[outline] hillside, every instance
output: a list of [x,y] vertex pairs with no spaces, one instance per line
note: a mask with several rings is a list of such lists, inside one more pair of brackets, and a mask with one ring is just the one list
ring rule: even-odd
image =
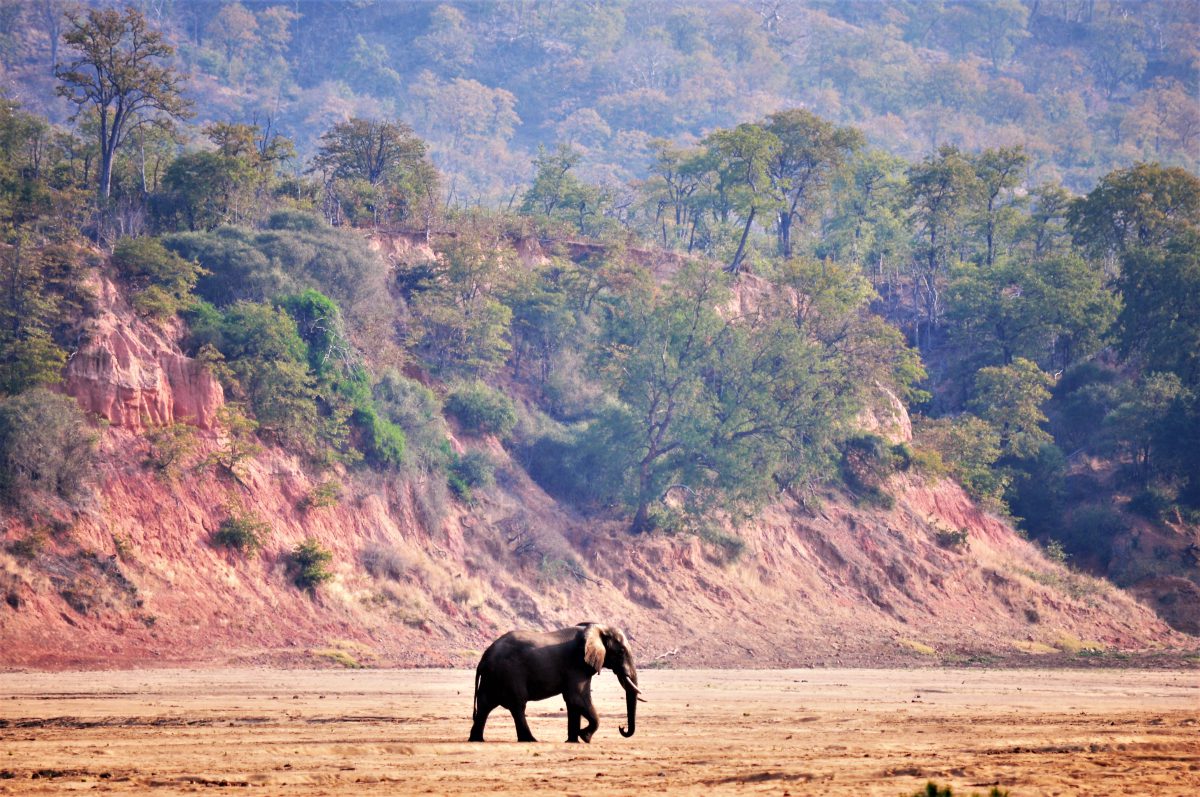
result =
[[[410,485],[340,470],[346,489],[336,506],[302,506],[322,481],[294,455],[269,446],[243,463],[236,478],[197,463],[227,442],[217,417],[224,400],[220,384],[177,346],[178,327],[159,331],[136,316],[109,277],[93,275],[98,312],[85,333],[88,341],[67,367],[63,389],[103,419],[96,501],[73,523],[39,528],[9,516],[1,555],[0,664],[9,667],[107,667],[173,663],[326,665],[468,666],[492,637],[513,626],[552,627],[598,617],[625,625],[646,664],[744,667],[1006,662],[1014,659],[1106,661],[1131,653],[1194,649],[1197,639],[1174,632],[1145,607],[1105,582],[1080,575],[1046,558],[1005,523],[984,513],[952,482],[901,473],[887,484],[896,501],[890,510],[855,505],[845,494],[829,489],[805,506],[785,498],[736,530],[746,545],[738,556],[728,544],[659,533],[631,537],[621,521],[582,517],[538,488],[492,436],[456,435],[456,448],[484,450],[498,462],[496,485],[476,492],[474,505],[453,501],[440,522],[430,523]],[[182,474],[173,479],[150,467],[145,427],[185,420],[198,426],[199,448]],[[333,578],[313,594],[295,587],[288,571],[286,552],[308,536],[333,553]],[[259,555],[251,557],[211,544],[233,505],[267,519],[271,529]],[[895,402],[889,421],[863,420],[895,438],[909,435],[904,407]]]

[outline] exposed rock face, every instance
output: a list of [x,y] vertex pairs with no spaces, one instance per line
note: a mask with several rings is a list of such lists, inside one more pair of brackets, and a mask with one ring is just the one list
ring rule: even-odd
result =
[[171,332],[157,329],[136,316],[127,305],[111,280],[101,276],[96,287],[99,311],[85,332],[87,342],[72,355],[65,369],[62,389],[80,402],[83,409],[100,415],[114,425],[140,431],[150,426],[186,422],[203,429],[212,429],[224,400],[222,387],[201,363],[182,354]]
[[862,431],[879,435],[893,444],[912,442],[913,435],[911,419],[903,403],[895,393],[886,387],[876,382],[877,393],[875,405],[859,414],[856,424]]
[[410,264],[436,261],[437,257],[424,234],[399,232],[389,233],[379,231],[372,235],[368,242],[369,248],[379,253],[393,264]]

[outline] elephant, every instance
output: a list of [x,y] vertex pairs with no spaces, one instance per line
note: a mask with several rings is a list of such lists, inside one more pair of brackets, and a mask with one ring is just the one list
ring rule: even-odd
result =
[[[483,654],[476,671],[472,727],[469,740],[482,743],[484,729],[489,713],[498,706],[508,709],[514,718],[518,742],[535,742],[525,717],[526,702],[542,700],[562,693],[568,712],[568,743],[589,743],[599,724],[591,696],[591,678],[605,667],[612,669],[626,692],[628,728],[620,727],[619,732],[626,738],[634,735],[637,700],[643,701],[631,650],[624,634],[611,626],[587,622],[575,626],[546,632],[512,630],[493,642]],[[587,726],[580,730],[581,719],[587,719]]]

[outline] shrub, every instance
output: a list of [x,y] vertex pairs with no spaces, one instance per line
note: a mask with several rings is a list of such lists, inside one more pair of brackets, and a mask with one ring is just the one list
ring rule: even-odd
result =
[[245,415],[241,405],[234,403],[226,403],[218,412],[218,421],[226,429],[227,437],[226,443],[220,448],[213,451],[205,460],[205,465],[217,465],[235,478],[240,479],[238,467],[244,460],[254,457],[261,451],[261,447],[256,441],[257,422]]
[[1107,506],[1091,504],[1078,507],[1073,511],[1065,529],[1057,534],[1066,550],[1076,556],[1094,555],[1107,565],[1111,555],[1111,546],[1114,539],[1125,532],[1129,525],[1126,519],[1119,511]]
[[337,481],[328,480],[317,484],[301,501],[299,507],[302,511],[335,506],[339,503],[342,496],[342,487]]
[[308,212],[288,209],[274,211],[268,218],[265,225],[266,229],[275,230],[286,230],[304,232],[310,232],[319,231],[328,227],[324,220],[316,214]]
[[1043,552],[1047,559],[1064,565],[1068,557],[1066,552],[1061,542],[1055,539],[1050,539],[1045,542],[1043,546]]
[[115,246],[112,261],[121,275],[129,284],[133,292],[132,300],[135,308],[143,314],[161,320],[171,317],[190,301],[190,295],[200,276],[207,272],[194,260],[189,260],[166,248],[160,240],[147,237],[121,238]]
[[969,537],[969,531],[965,528],[961,528],[956,531],[953,530],[938,528],[935,533],[935,538],[939,546],[948,549],[953,549],[968,548],[970,544]]
[[195,427],[185,423],[176,423],[152,428],[145,434],[150,447],[150,451],[147,460],[150,465],[163,476],[172,479],[178,476],[185,465],[195,452],[198,445],[198,440]]
[[222,522],[220,528],[213,536],[213,545],[234,549],[249,556],[253,556],[262,546],[270,531],[270,526],[253,513],[238,510]]
[[450,467],[451,471],[470,487],[482,487],[489,486],[494,483],[495,465],[491,458],[485,453],[472,451],[456,459]]
[[893,447],[889,446],[883,438],[872,434],[865,434],[847,439],[843,444],[842,474],[846,485],[861,496],[866,501],[889,509],[894,503],[894,499],[883,489],[885,480],[903,463],[906,468],[911,461],[911,452],[905,447],[903,457],[897,456]]
[[448,394],[444,409],[458,420],[464,432],[474,434],[491,433],[503,438],[511,432],[517,421],[516,407],[508,397],[479,381],[459,384]]
[[1003,497],[1011,476],[996,464],[1001,455],[1000,436],[988,423],[968,413],[951,418],[927,419],[919,418],[914,421],[915,439],[919,447],[926,447],[936,452],[967,492],[990,509],[1004,510]]
[[14,556],[24,559],[35,559],[45,546],[48,535],[44,529],[38,528],[32,530],[23,538],[10,541],[6,546],[8,551]]
[[394,370],[388,370],[372,388],[372,396],[377,410],[390,421],[400,427],[405,432],[407,459],[427,471],[439,470],[448,460],[441,446],[446,440],[446,429],[441,402],[430,389]]
[[312,592],[319,586],[334,576],[327,566],[332,560],[332,553],[320,545],[318,541],[311,537],[306,539],[295,547],[289,557],[289,563],[293,572],[293,581],[297,587]]
[[387,578],[398,581],[404,578],[412,566],[410,560],[394,547],[381,543],[372,543],[362,550],[360,556],[361,562],[368,573],[377,578]]
[[1152,520],[1160,520],[1169,512],[1175,504],[1175,499],[1172,493],[1160,487],[1149,487],[1135,495],[1128,504],[1130,511]]
[[940,477],[948,475],[950,471],[939,452],[928,448],[916,448],[912,450],[911,466],[919,473],[935,477]]
[[379,414],[374,407],[369,406],[355,410],[353,420],[361,435],[360,446],[368,462],[379,469],[398,469],[403,463],[406,444],[406,436],[402,428]]
[[85,416],[74,399],[40,387],[0,400],[0,500],[27,510],[35,508],[41,499],[53,498],[75,506],[88,494],[87,482],[94,471],[94,454],[98,437],[88,426]]
[[190,344],[197,352],[208,343],[224,357],[234,383],[226,385],[247,398],[262,432],[266,433],[285,446],[308,452],[313,450],[319,427],[316,382],[309,370],[307,345],[301,337],[295,320],[283,310],[264,304],[238,302],[223,312],[201,302],[187,315],[191,327]]

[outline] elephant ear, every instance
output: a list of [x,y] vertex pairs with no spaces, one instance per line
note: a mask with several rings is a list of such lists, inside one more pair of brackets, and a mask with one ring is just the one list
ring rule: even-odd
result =
[[602,638],[603,627],[598,625],[590,625],[583,631],[584,649],[583,654],[585,662],[598,673],[603,669],[606,654],[606,650]]

